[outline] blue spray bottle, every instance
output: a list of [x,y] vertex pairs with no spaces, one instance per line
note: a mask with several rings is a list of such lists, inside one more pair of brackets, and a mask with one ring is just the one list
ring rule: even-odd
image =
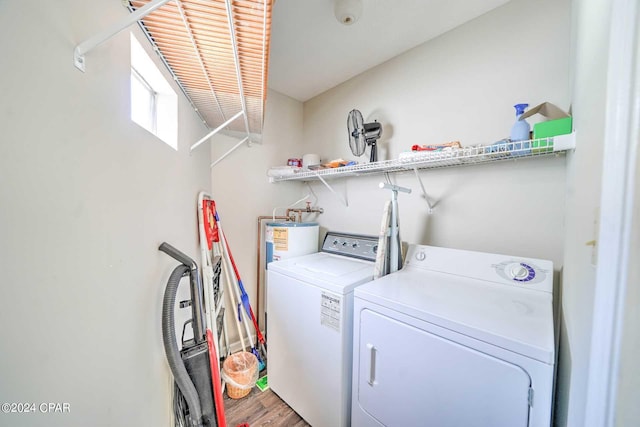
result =
[[513,107],[515,107],[517,120],[512,127],[510,135],[510,141],[518,141],[529,140],[530,131],[530,127],[529,123],[524,120],[520,120],[520,117],[528,106],[528,104],[517,104]]

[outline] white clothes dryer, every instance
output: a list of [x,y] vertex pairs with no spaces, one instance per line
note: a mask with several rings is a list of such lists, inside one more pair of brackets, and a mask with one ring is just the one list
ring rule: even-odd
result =
[[345,427],[350,425],[353,312],[353,292],[356,287],[372,280],[378,237],[329,232],[325,238],[321,252],[274,262],[268,264],[267,307],[268,361],[267,366],[269,387],[313,427]]
[[555,350],[552,293],[553,287],[553,265],[550,261],[416,245],[409,247],[403,270],[356,288],[354,303],[354,360],[352,398],[352,426],[523,427],[550,426],[554,378]]

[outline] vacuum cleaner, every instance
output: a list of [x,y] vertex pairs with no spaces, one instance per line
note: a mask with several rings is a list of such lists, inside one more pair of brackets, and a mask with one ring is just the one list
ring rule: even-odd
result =
[[[166,242],[160,245],[159,250],[165,253],[181,263],[172,272],[165,289],[162,312],[162,335],[166,356],[175,381],[174,410],[177,426],[194,427],[218,426],[212,388],[212,376],[209,351],[206,335],[205,315],[203,305],[203,287],[196,262]],[[174,312],[179,281],[186,276],[190,276],[190,300],[180,302],[180,307],[191,307],[191,319],[183,324],[182,337],[182,349],[178,350],[174,319]],[[185,341],[184,334],[189,323],[193,331],[193,338]]]

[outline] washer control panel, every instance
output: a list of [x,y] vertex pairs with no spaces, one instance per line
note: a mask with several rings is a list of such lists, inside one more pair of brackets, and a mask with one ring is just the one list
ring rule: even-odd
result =
[[378,237],[372,236],[353,234],[334,232],[327,232],[322,247],[322,252],[330,253],[357,258],[371,261],[375,261],[376,257],[378,241]]

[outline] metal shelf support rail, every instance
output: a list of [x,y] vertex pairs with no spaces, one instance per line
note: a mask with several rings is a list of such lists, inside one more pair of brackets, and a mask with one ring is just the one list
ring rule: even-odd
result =
[[428,213],[430,214],[433,213],[433,206],[430,201],[427,193],[424,186],[421,178],[418,171],[417,167],[413,166],[413,170],[417,179],[419,183],[423,194],[423,198],[424,198],[427,204],[429,209]]
[[331,185],[327,183],[327,182],[321,175],[317,174],[317,177],[330,191],[333,194],[343,203],[345,207],[348,207],[348,200],[340,195],[333,189]]
[[[265,12],[263,19],[263,41],[262,58],[262,62],[265,63],[266,41],[266,32],[267,16]],[[261,106],[263,113],[265,108],[265,96],[266,84],[263,84],[261,92],[262,106]],[[262,81],[265,82],[265,77],[266,67],[262,67]],[[264,0],[264,5],[266,9],[268,0]],[[264,113],[262,117],[262,126],[264,125]]]
[[244,111],[239,111],[239,112],[219,126],[210,132],[195,143],[191,146],[190,150],[192,151],[209,138],[217,133],[239,117],[239,116],[244,114]]
[[247,136],[235,145],[221,156],[215,161],[211,163],[210,167],[213,168],[214,166],[225,158],[238,148],[241,145],[245,142],[249,140],[249,137]]
[[[187,18],[185,14],[184,9],[180,2],[181,1],[176,1],[176,5],[180,14],[182,20],[192,45],[193,45],[197,53],[198,58],[198,62],[203,73],[206,77],[208,86],[211,93],[212,94],[219,111],[223,119],[226,120],[223,110],[221,106],[217,95],[213,87],[211,80],[204,64],[201,52],[196,47],[197,45],[191,29],[188,23]],[[191,151],[194,147],[192,146]]]
[[143,7],[132,13],[125,18],[76,46],[74,53],[74,64],[80,71],[85,72],[85,54],[136,22],[162,6],[172,0],[154,0]]
[[231,0],[225,0],[229,28],[233,50],[236,73],[239,92],[240,99],[244,116],[244,122],[248,140],[250,145],[251,141],[248,118],[246,102],[239,59],[237,39],[233,19],[233,11],[231,5]]
[[221,130],[236,119],[241,115],[243,116],[245,128],[247,136],[235,145],[218,159],[211,163],[210,167],[212,168],[238,148],[246,141],[250,148],[252,141],[249,126],[246,102],[243,85],[239,59],[237,41],[233,19],[233,12],[230,0],[225,1],[233,51],[238,87],[242,110],[194,144],[191,148],[191,150],[195,149],[200,144]]

